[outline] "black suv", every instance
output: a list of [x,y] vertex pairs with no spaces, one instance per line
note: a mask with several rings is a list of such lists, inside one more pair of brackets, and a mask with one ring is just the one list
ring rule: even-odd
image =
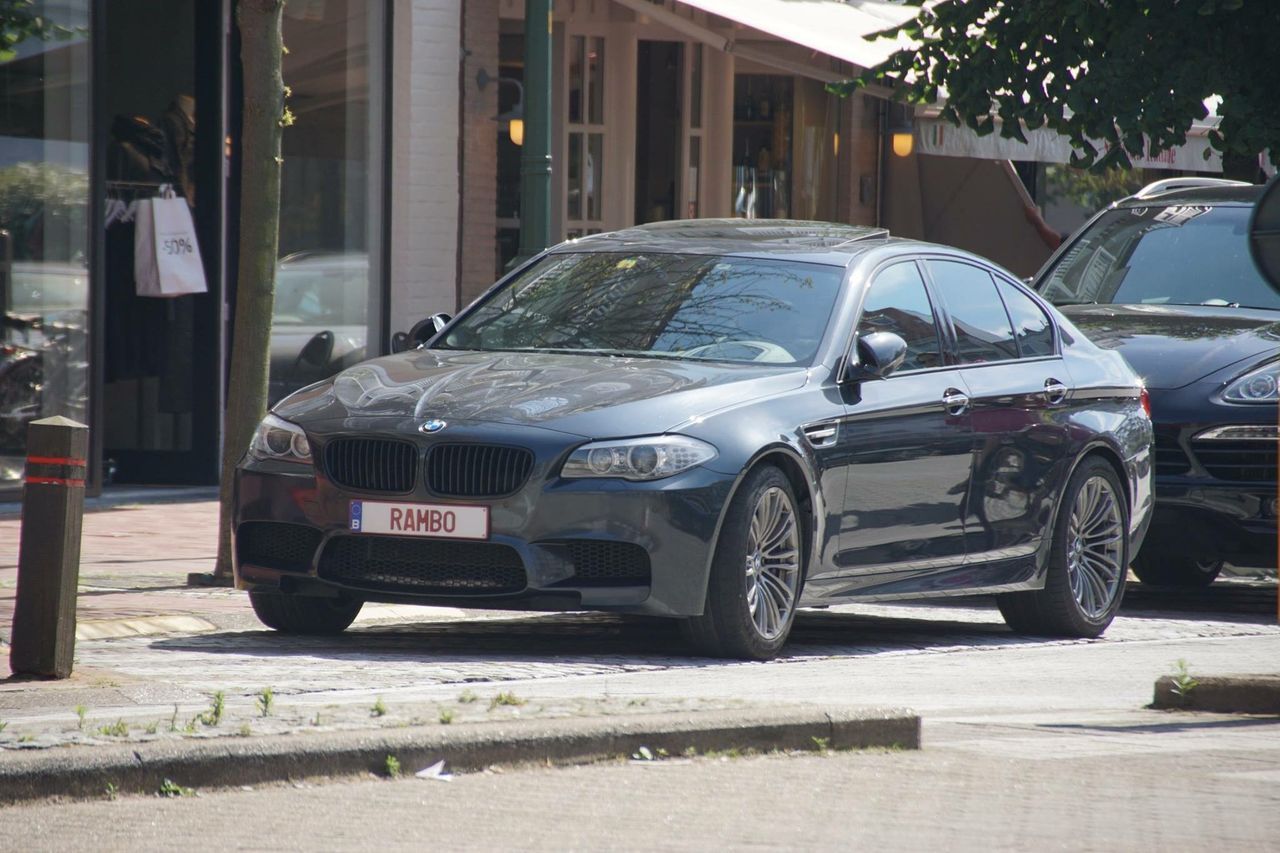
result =
[[1151,531],[1132,568],[1147,583],[1191,586],[1211,583],[1225,562],[1253,566],[1277,565],[1277,416],[1280,403],[1280,296],[1257,271],[1246,244],[1249,217],[1263,187],[1216,179],[1183,178],[1160,181],[1098,213],[1053,255],[1035,278],[1035,287],[1099,345],[1119,350],[1148,384],[1155,430],[1156,508]]

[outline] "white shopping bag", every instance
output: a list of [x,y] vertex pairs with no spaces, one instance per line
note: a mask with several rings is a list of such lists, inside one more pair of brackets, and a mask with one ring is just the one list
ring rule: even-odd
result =
[[135,250],[135,278],[137,295],[151,297],[170,297],[208,292],[192,217],[185,198],[175,195],[170,185],[163,185],[161,196],[141,201],[136,215]]

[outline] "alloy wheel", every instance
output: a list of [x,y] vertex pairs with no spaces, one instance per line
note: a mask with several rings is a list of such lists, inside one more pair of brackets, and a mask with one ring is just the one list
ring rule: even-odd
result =
[[1124,579],[1125,569],[1122,565],[1124,546],[1123,512],[1113,486],[1107,479],[1094,475],[1081,486],[1072,509],[1067,534],[1067,568],[1071,590],[1083,615],[1092,620],[1101,619],[1110,608]]
[[790,498],[783,489],[774,486],[766,490],[757,501],[750,523],[745,561],[746,597],[752,624],[757,633],[765,640],[774,640],[786,630],[796,601],[800,573],[799,540],[795,511]]

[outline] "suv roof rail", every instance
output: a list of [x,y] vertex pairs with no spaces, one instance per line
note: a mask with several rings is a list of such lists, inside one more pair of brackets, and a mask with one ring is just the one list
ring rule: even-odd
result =
[[1158,180],[1145,186],[1131,197],[1138,199],[1146,199],[1165,193],[1179,190],[1201,188],[1240,186],[1251,186],[1249,182],[1218,178],[1189,176]]

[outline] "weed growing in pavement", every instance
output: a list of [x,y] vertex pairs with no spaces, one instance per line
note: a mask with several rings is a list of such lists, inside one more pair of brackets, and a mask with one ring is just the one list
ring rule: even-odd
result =
[[117,799],[119,790],[118,785],[114,782],[109,781],[104,788],[104,794],[107,800],[113,801]]
[[197,716],[197,719],[206,726],[213,727],[220,725],[225,712],[225,695],[224,691],[217,691],[213,695],[209,710]]
[[316,711],[315,716],[310,720],[310,725],[315,726],[321,726],[321,715],[320,711]]
[[381,696],[377,696],[374,704],[371,709],[371,716],[376,717],[383,717],[389,712]]
[[250,725],[247,721],[240,726],[238,732],[239,736],[244,737],[248,737],[252,735],[252,730]]
[[153,735],[158,732],[159,724],[159,720],[149,723],[145,728],[145,733],[149,735]]
[[29,743],[34,742],[35,736],[31,734],[25,734],[20,736],[18,740],[19,743]]
[[1186,698],[1189,694],[1199,683],[1190,673],[1188,667],[1188,662],[1184,659],[1180,659],[1176,662],[1173,677],[1174,683],[1172,689],[1175,694],[1181,697]]
[[105,736],[112,737],[127,737],[129,732],[129,727],[122,719],[118,719],[114,724],[106,725],[99,728],[98,733]]
[[452,723],[455,717],[455,713],[453,709],[449,708],[442,708],[439,713],[439,722],[442,724],[447,725]]
[[199,716],[197,716],[188,721],[183,730],[184,734],[195,734],[197,730],[197,724],[199,721]]
[[274,696],[272,688],[268,686],[263,688],[257,695],[257,703],[261,716],[265,717],[272,715],[274,708]]
[[170,732],[178,732],[178,727],[177,722],[179,711],[179,706],[175,703],[168,730]]
[[479,698],[476,693],[469,689],[464,689],[457,698],[458,703],[469,704],[476,702]]
[[506,691],[497,693],[491,700],[489,706],[489,710],[502,706],[521,706],[526,704],[526,700],[517,696],[514,692]]
[[8,723],[4,721],[0,721],[0,732],[3,732],[7,727]]
[[811,740],[815,748],[818,752],[825,753],[830,749],[830,738],[814,736],[811,736],[810,740]]
[[82,705],[77,705],[75,708],[75,712],[78,718],[78,730],[83,732],[86,722],[88,710],[86,706]]
[[194,796],[196,792],[193,788],[182,786],[165,777],[158,790],[158,795],[165,797],[185,797]]
[[387,755],[385,761],[385,769],[386,775],[390,778],[398,778],[401,773],[401,766],[399,760],[393,755]]

